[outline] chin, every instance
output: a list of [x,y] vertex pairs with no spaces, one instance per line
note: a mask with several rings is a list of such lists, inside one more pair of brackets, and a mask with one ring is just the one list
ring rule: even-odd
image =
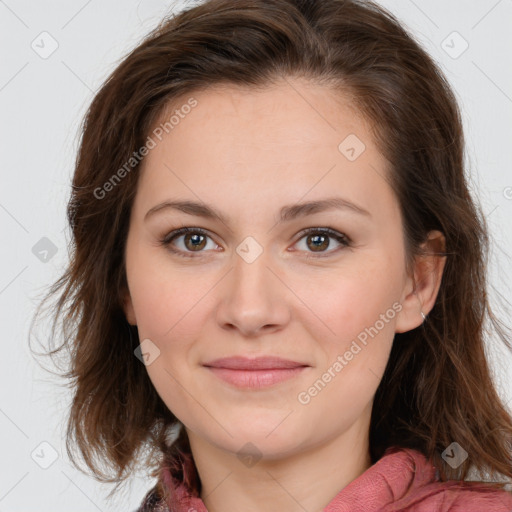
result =
[[226,450],[228,450],[240,456],[248,455],[258,457],[263,457],[270,460],[277,459],[290,454],[297,450],[302,441],[277,422],[270,422],[267,424],[262,422],[256,429],[255,426],[231,424],[229,431],[233,437],[225,435],[222,440],[218,439],[211,439],[211,442]]

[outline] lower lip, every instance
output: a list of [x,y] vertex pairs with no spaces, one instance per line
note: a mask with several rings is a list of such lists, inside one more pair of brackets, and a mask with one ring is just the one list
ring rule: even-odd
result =
[[257,370],[238,370],[214,367],[206,367],[210,370],[218,377],[226,382],[241,388],[261,388],[268,387],[283,381],[288,380],[298,375],[308,367],[303,366],[294,368]]

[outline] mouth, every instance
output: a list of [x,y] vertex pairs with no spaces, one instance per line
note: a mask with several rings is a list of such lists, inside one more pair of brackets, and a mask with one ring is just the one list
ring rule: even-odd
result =
[[209,370],[218,378],[238,388],[249,388],[257,389],[269,387],[288,380],[301,374],[305,369],[311,367],[308,364],[271,356],[252,358],[237,356],[235,357],[223,358],[212,361],[203,365]]

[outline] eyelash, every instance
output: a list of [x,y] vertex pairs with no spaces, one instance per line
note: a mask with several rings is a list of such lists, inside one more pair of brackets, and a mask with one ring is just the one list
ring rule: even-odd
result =
[[[344,248],[351,246],[352,242],[349,237],[329,227],[323,228],[307,228],[300,233],[300,237],[296,243],[309,234],[316,234],[327,235],[333,238],[343,246],[337,250],[329,251],[322,253],[311,253],[304,256],[307,258],[318,258],[327,257],[334,253],[335,253]],[[181,257],[190,258],[198,257],[190,251],[185,253],[172,247],[171,242],[183,234],[190,233],[194,233],[203,235],[209,238],[211,238],[205,229],[199,228],[182,227],[167,234],[164,238],[159,241],[160,245],[165,246],[167,249]],[[203,251],[198,251],[198,253],[205,252]]]

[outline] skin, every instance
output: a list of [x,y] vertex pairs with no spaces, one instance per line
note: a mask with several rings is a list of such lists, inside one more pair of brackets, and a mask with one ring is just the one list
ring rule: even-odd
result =
[[[406,273],[402,222],[398,202],[385,177],[389,166],[377,149],[367,123],[339,92],[298,79],[287,79],[263,90],[216,86],[192,95],[199,103],[145,158],[132,211],[126,249],[127,290],[125,301],[126,319],[138,328],[141,341],[149,338],[161,353],[145,368],[160,397],[186,428],[202,485],[201,496],[209,512],[242,511],[321,511],[340,490],[370,467],[368,435],[373,398],[388,360],[395,332],[405,332],[420,325],[435,303],[445,259],[433,255],[417,260],[413,276]],[[311,365],[295,378],[261,390],[233,388],[201,364],[214,359],[233,355],[275,355]],[[306,404],[299,403],[298,394],[309,389],[365,329],[374,325],[396,303],[401,308],[335,377]],[[370,212],[370,217],[335,208],[278,224],[278,212],[282,206],[335,196],[343,197]],[[149,209],[170,199],[204,202],[216,208],[228,219],[226,223],[166,208],[143,220]],[[183,226],[204,228],[209,233],[198,252],[183,234],[171,246],[193,257],[180,257],[158,242],[169,233]],[[329,227],[351,238],[351,246],[345,247],[330,236],[320,251],[302,229]],[[352,162],[337,147],[350,134],[355,134],[367,148]],[[236,250],[247,236],[253,237],[264,251],[249,264]],[[236,454],[249,442],[260,458],[255,465],[244,464]],[[434,249],[442,247],[442,233],[431,231],[428,242]],[[172,108],[186,103],[187,97]]]

